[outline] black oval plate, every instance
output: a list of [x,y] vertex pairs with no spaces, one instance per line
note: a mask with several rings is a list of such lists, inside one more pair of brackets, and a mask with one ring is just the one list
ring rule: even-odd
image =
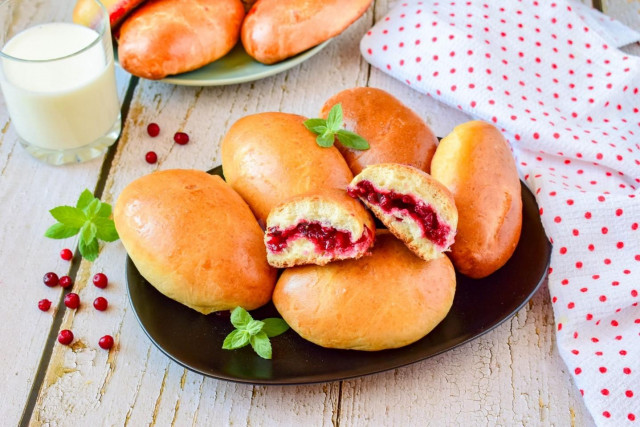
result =
[[[250,347],[231,351],[222,349],[223,339],[233,329],[228,318],[217,314],[203,315],[162,295],[142,277],[128,256],[126,267],[128,290],[132,306],[142,328],[157,347],[174,361],[191,370],[214,378],[252,384],[297,384],[333,381],[361,376],[396,368],[428,358],[451,349],[486,333],[514,315],[536,292],[547,273],[551,248],[540,221],[537,204],[531,192],[522,183],[523,223],[521,238],[514,254],[504,267],[485,279],[474,280],[458,274],[456,293],[452,308],[445,319],[428,335],[412,345],[397,349],[372,352],[326,349],[304,340],[291,330],[272,340],[273,360],[265,360],[256,355]],[[255,319],[279,316],[272,303],[252,312]],[[218,167],[209,172],[222,176],[222,168]]]

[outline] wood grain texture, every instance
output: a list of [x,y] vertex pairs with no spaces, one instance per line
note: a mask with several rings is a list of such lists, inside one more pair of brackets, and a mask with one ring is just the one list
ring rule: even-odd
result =
[[[0,311],[2,318],[0,325],[0,341],[6,343],[0,358],[0,370],[4,373],[0,382],[0,419],[3,425],[17,425],[30,392],[61,295],[61,288],[46,288],[41,279],[46,272],[53,271],[62,276],[69,272],[70,264],[59,257],[59,251],[66,247],[74,249],[76,245],[76,238],[60,241],[43,238],[46,229],[56,221],[49,215],[48,210],[60,204],[74,204],[81,191],[86,188],[95,189],[103,156],[87,163],[60,167],[49,166],[34,159],[20,146],[14,129],[9,118],[4,98],[0,97]],[[27,23],[43,18],[69,16],[74,2],[67,2],[63,5],[52,2],[28,2],[29,9],[16,18]],[[117,79],[121,100],[128,84],[129,76],[119,71]],[[52,308],[47,312],[41,312],[37,306],[38,301],[45,298],[52,301]]]
[[[185,370],[154,347],[139,326],[128,301],[124,274],[125,252],[119,241],[103,247],[96,263],[81,262],[74,289],[81,297],[81,308],[64,312],[62,328],[72,328],[77,339],[70,348],[55,344],[44,381],[31,420],[32,425],[277,425],[593,425],[592,421],[556,350],[553,317],[547,289],[543,288],[513,319],[471,343],[411,366],[355,380],[317,385],[281,387],[249,386],[214,380]],[[425,119],[441,137],[469,117],[416,92],[366,64],[359,53],[359,40],[373,22],[384,15],[393,1],[377,0],[375,8],[315,57],[282,74],[258,82],[215,88],[186,88],[141,80],[136,88],[123,134],[106,182],[103,200],[113,202],[129,181],[155,170],[173,168],[209,169],[219,164],[219,145],[226,130],[239,117],[261,111],[283,111],[315,116],[326,99],[342,89],[368,84],[391,92]],[[42,286],[41,277],[47,270],[64,274],[69,265],[58,258],[61,247],[72,247],[72,243],[39,238],[51,221],[47,209],[62,203],[72,203],[83,188],[95,188],[102,160],[57,169],[34,161],[18,146],[4,106],[0,100],[0,239],[0,309],[4,320],[0,326],[0,336],[6,344],[0,360],[5,376],[0,385],[2,425],[15,425],[19,419],[50,328],[53,313],[41,313],[35,305],[41,297],[57,302],[61,292]],[[91,277],[99,271],[110,277],[109,287],[103,291],[91,285]],[[104,334],[113,334],[117,344],[109,353],[99,348],[96,341]],[[172,136],[177,130],[189,133],[192,141],[186,146],[173,145]],[[98,296],[106,296],[110,305],[106,312],[95,311],[90,303]],[[162,129],[158,138],[149,138],[145,129],[149,121],[158,123]],[[151,149],[158,153],[159,164],[147,165],[143,155]],[[40,13],[46,2],[34,3],[34,13]],[[629,8],[613,9],[616,16],[628,14]],[[118,82],[126,88],[127,77],[121,72]],[[640,23],[626,21],[639,29]]]
[[[69,348],[56,344],[31,424],[85,425],[97,419],[108,425],[210,425],[214,424],[301,425],[330,425],[338,407],[339,384],[292,387],[262,387],[236,384],[210,379],[188,372],[171,361],[152,345],[139,326],[127,300],[124,274],[125,252],[120,242],[104,246],[97,262],[81,264],[76,288],[84,304],[78,311],[65,313],[63,325],[75,331],[76,343]],[[282,111],[315,116],[326,99],[336,92],[353,86],[366,84],[368,65],[360,58],[358,47],[360,37],[373,21],[371,10],[346,32],[310,60],[282,74],[250,84],[221,87],[199,88],[180,87],[141,80],[134,94],[125,128],[104,190],[103,201],[112,202],[127,184],[138,177],[157,169],[184,168],[209,169],[220,164],[219,147],[223,136],[234,121],[248,114],[264,111]],[[90,276],[102,270],[110,277],[110,286],[103,291],[89,285]],[[108,333],[114,336],[117,345],[109,354],[96,346],[99,337]],[[90,304],[99,294],[109,299],[109,309],[103,313],[95,311]],[[184,147],[174,144],[171,138],[177,130],[190,134],[190,143]],[[146,124],[156,121],[161,127],[161,134],[153,139],[146,134]],[[156,165],[146,164],[144,154],[153,149],[160,159]]]
[[[602,7],[602,11],[606,14],[618,20],[629,27],[635,29],[636,31],[640,31],[640,1],[636,0],[601,0]],[[630,54],[638,56],[640,55],[640,43],[636,43],[624,46],[621,50]]]

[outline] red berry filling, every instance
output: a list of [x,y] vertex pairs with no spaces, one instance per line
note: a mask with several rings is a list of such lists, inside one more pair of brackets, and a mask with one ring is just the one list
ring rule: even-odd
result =
[[283,230],[276,227],[272,227],[268,229],[267,239],[267,248],[273,253],[277,253],[281,252],[293,241],[300,238],[305,238],[314,244],[318,253],[335,253],[342,254],[363,245],[368,245],[371,239],[371,232],[366,226],[362,236],[356,241],[352,243],[350,232],[336,229],[330,226],[325,226],[317,221],[301,221],[296,225]]
[[[379,207],[386,213],[394,216],[394,212],[403,211],[413,218],[422,230],[423,236],[440,248],[445,248],[450,245],[451,227],[439,217],[433,207],[410,195],[402,194],[392,191],[377,189],[370,181],[364,180],[357,183],[355,187],[349,187],[348,192],[350,196],[356,198],[360,197],[371,204]],[[397,221],[402,221],[402,218],[395,217]]]

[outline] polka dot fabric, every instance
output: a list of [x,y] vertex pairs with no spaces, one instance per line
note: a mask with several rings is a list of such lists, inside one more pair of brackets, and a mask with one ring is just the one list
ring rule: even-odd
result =
[[521,174],[537,198],[544,227],[554,247],[548,282],[555,315],[559,350],[598,425],[640,425],[640,141],[640,59],[620,52],[615,46],[637,40],[639,34],[575,2],[533,0],[499,2],[473,1],[400,2],[362,38],[361,53],[370,63],[421,92],[498,126],[509,140]]

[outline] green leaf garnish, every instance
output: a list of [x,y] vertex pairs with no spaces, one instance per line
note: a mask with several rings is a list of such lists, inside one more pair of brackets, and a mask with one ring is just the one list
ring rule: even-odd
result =
[[255,335],[251,336],[250,341],[251,346],[257,354],[261,357],[265,359],[272,359],[272,349],[270,341],[266,333],[261,331]]
[[229,334],[225,339],[223,345],[223,349],[232,349],[241,348],[249,344],[250,339],[251,335],[245,331],[243,331],[236,329]]
[[90,261],[94,261],[97,257],[99,252],[99,248],[98,241],[94,239],[88,242],[86,242],[81,238],[78,245],[81,256]]
[[264,324],[262,331],[265,332],[268,337],[275,337],[287,331],[289,328],[288,324],[283,320],[279,318],[267,318],[262,321]]
[[316,141],[319,146],[324,147],[329,147],[333,146],[335,138],[334,134],[328,131],[324,131],[326,132],[322,134],[317,136]]
[[78,229],[82,227],[86,221],[86,217],[83,211],[79,209],[69,206],[59,206],[54,208],[49,211],[52,216],[60,223],[66,225],[70,227],[78,228]]
[[47,229],[45,236],[50,238],[57,239],[61,239],[71,237],[75,235],[79,232],[79,228],[70,227],[64,224],[60,223],[56,223]]
[[81,194],[77,202],[76,207],[79,209],[83,209],[89,205],[94,199],[93,194],[87,189],[85,189]]
[[96,237],[101,240],[107,242],[112,242],[119,239],[113,220],[109,218],[99,217],[95,217],[92,222],[96,225],[97,229]]
[[318,118],[307,119],[304,123],[305,127],[314,134],[318,135],[316,139],[317,144],[322,147],[329,147],[333,146],[336,137],[343,146],[357,150],[365,150],[370,148],[369,143],[362,137],[354,132],[343,129],[343,113],[341,104],[336,104],[331,109],[326,120]]
[[230,321],[234,327],[240,330],[245,330],[249,322],[253,319],[251,315],[245,310],[240,307],[236,307],[231,314]]
[[354,132],[342,129],[339,129],[336,133],[338,139],[342,145],[353,148],[359,150],[365,150],[369,148],[369,143],[362,137]]
[[270,318],[262,320],[254,320],[247,311],[240,307],[236,307],[231,314],[231,322],[235,328],[224,340],[222,348],[229,350],[241,348],[249,344],[259,356],[265,359],[272,359],[272,348],[269,338],[280,335],[290,328],[283,319],[277,318]]
[[331,131],[336,132],[342,128],[343,122],[343,114],[341,104],[335,104],[331,109],[328,115],[326,120],[327,124],[326,125]]
[[110,217],[112,212],[112,207],[106,203],[102,203],[99,199],[95,198],[89,190],[85,189],[79,197],[75,207],[69,206],[58,206],[49,211],[58,222],[46,230],[45,236],[54,239],[63,239],[79,234],[78,248],[82,256],[89,261],[93,261],[97,258],[99,250],[98,239],[107,242],[117,241],[119,237],[113,221]]

